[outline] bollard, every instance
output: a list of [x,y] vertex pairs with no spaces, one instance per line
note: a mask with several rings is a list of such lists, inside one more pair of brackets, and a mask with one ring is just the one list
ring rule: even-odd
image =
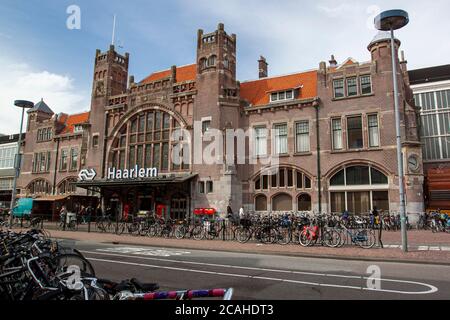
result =
[[88,222],[88,233],[92,232],[91,231],[91,215],[89,215],[88,218],[89,219]]
[[222,233],[223,241],[226,241],[226,236],[225,231],[226,233],[226,227],[225,220],[226,219],[222,220]]

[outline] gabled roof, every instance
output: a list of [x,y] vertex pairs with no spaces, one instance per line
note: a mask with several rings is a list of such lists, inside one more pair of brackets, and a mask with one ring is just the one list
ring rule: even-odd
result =
[[[176,81],[177,83],[186,81],[190,81],[195,80],[197,71],[197,65],[195,64],[191,64],[189,65],[178,67],[176,69]],[[154,73],[147,77],[139,83],[143,84],[163,79],[170,76],[171,74],[171,69],[167,69],[169,70],[159,71]]]
[[271,92],[292,89],[301,87],[298,99],[312,98],[317,96],[317,70],[302,72],[289,75],[267,78],[251,81],[241,83],[240,90],[240,94],[241,98],[246,100],[254,106],[264,105],[269,104],[270,100],[269,93]]
[[68,116],[65,125],[66,125],[61,134],[73,133],[75,125],[87,123],[89,119],[90,112],[86,112],[84,113],[76,114]]
[[45,103],[42,98],[41,101],[36,104],[35,105],[35,106],[27,111],[28,113],[32,112],[36,112],[37,111],[49,114],[54,114],[54,113],[46,103]]

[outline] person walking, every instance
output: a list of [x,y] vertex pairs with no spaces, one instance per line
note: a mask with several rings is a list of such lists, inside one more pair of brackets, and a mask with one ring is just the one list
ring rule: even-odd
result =
[[377,220],[379,222],[376,224],[380,224],[376,227],[378,227],[378,239],[380,247],[383,248],[382,237],[382,221],[381,216],[376,206],[375,206],[372,211],[372,214],[376,223]]
[[62,206],[61,210],[60,211],[60,226],[64,228],[62,229],[65,230],[66,224],[67,210],[65,206]]

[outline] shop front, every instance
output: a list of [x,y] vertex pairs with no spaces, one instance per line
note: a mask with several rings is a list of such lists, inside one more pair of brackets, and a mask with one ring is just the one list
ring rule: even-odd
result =
[[185,174],[185,175],[154,177],[131,179],[110,179],[90,181],[81,181],[77,183],[77,187],[86,189],[99,191],[102,199],[102,209],[105,215],[109,215],[112,219],[127,220],[137,216],[153,216],[168,219],[182,220],[190,217],[192,212],[191,195],[191,180],[197,175],[193,174]]

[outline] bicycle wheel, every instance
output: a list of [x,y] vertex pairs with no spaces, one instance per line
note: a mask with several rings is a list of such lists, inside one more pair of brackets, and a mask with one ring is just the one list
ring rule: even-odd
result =
[[203,226],[199,225],[200,226],[196,226],[192,231],[192,237],[196,240],[200,240],[204,239],[204,230]]
[[324,237],[323,237],[325,245],[326,245],[329,247],[335,248],[339,246],[341,242],[341,238],[338,232],[337,232],[333,230],[329,230],[324,232]]
[[277,239],[277,243],[281,245],[286,245],[290,243],[291,239],[291,233],[289,229],[287,228],[280,228],[279,230],[278,228]]
[[371,230],[362,230],[358,232],[354,238],[354,240],[361,248],[368,249],[372,248],[375,244],[376,240],[375,233]]
[[261,242],[267,244],[275,243],[277,240],[278,233],[276,229],[270,228],[267,229],[262,231],[261,230],[260,238]]
[[302,247],[307,247],[311,245],[312,239],[310,232],[307,230],[305,230],[300,233],[299,240],[300,245],[304,246]]
[[181,239],[185,237],[186,233],[187,233],[186,228],[185,226],[181,225],[182,226],[177,226],[174,233],[175,234],[175,238],[177,239]]
[[236,230],[236,237],[237,241],[241,243],[245,243],[249,241],[251,237],[252,233],[250,229],[244,228],[242,227]]

